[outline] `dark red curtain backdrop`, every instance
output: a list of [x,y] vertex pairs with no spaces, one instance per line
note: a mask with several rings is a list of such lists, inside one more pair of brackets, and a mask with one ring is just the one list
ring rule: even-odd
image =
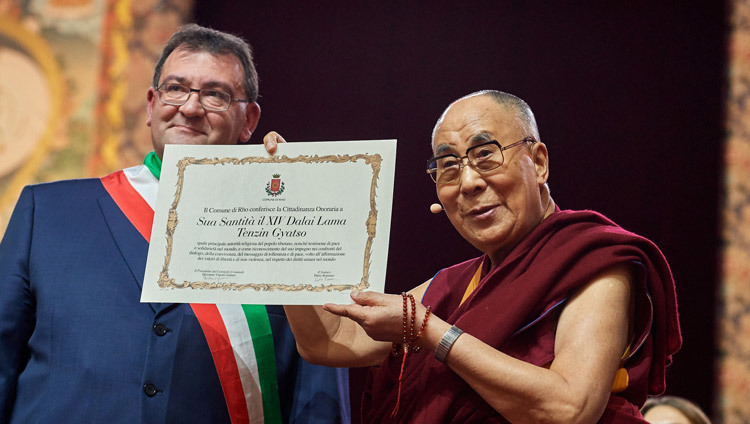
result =
[[[445,217],[432,215],[427,208],[436,198],[433,184],[423,169],[430,152],[429,137],[436,119],[451,100],[478,89],[492,88],[511,92],[527,100],[535,112],[542,137],[551,152],[551,193],[561,208],[596,209],[626,228],[651,238],[662,248],[675,273],[685,344],[668,373],[668,392],[696,400],[708,413],[712,411],[715,324],[721,188],[727,6],[721,1],[667,2],[641,1],[615,2],[545,2],[535,1],[407,2],[383,1],[360,5],[353,2],[250,2],[239,0],[197,1],[196,22],[242,35],[253,44],[260,77],[262,119],[253,140],[259,142],[268,130],[278,130],[291,141],[398,138],[396,183],[386,291],[396,293],[429,279],[440,268],[474,256],[478,253],[458,236]],[[362,372],[354,371],[352,385],[355,392],[361,388]]]

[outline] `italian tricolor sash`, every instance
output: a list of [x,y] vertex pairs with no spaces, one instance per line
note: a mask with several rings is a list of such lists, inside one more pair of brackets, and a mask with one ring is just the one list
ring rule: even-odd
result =
[[[190,304],[206,337],[220,380],[232,423],[281,423],[274,345],[268,316],[264,305],[204,304]],[[123,169],[100,179],[103,186],[129,220],[146,240],[150,241],[158,181],[146,165]]]

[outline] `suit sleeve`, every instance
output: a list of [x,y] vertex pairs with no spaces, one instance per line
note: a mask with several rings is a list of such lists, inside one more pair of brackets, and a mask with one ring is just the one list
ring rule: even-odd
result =
[[27,186],[22,192],[0,245],[0,422],[9,422],[15,397],[19,373],[24,368],[29,356],[28,343],[35,322],[34,311],[34,303],[31,291],[29,272],[29,259],[34,207],[33,190]]
[[350,419],[348,368],[334,368],[311,364],[299,357],[295,389],[294,404],[289,423],[300,424],[314,424],[333,423],[350,424]]
[[350,424],[349,379],[348,369],[334,368],[311,364],[301,358],[297,352],[295,340],[282,306],[278,305],[266,305],[273,335],[282,421],[291,424]]

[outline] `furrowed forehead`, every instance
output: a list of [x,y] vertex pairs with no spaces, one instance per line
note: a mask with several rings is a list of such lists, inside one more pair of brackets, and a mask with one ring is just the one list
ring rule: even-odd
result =
[[444,112],[437,122],[433,132],[433,137],[439,137],[440,133],[445,132],[466,132],[475,133],[481,131],[481,128],[476,128],[475,124],[486,125],[501,116],[509,113],[508,108],[495,102],[493,99],[487,96],[476,96],[459,100],[450,105]]
[[203,51],[194,51],[178,48],[169,55],[163,67],[160,84],[167,82],[174,82],[194,88],[205,89],[217,89],[234,95],[235,91],[239,93],[244,93],[244,83],[241,65],[235,55],[225,54],[215,54]]

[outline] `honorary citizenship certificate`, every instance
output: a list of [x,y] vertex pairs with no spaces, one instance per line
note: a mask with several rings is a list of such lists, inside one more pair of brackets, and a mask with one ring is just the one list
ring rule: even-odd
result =
[[275,155],[269,155],[263,145],[219,146],[166,145],[142,292],[141,302],[237,303],[248,304],[297,304],[352,303],[349,294],[353,289],[383,292],[389,240],[396,147],[396,140],[301,142],[279,144]]

